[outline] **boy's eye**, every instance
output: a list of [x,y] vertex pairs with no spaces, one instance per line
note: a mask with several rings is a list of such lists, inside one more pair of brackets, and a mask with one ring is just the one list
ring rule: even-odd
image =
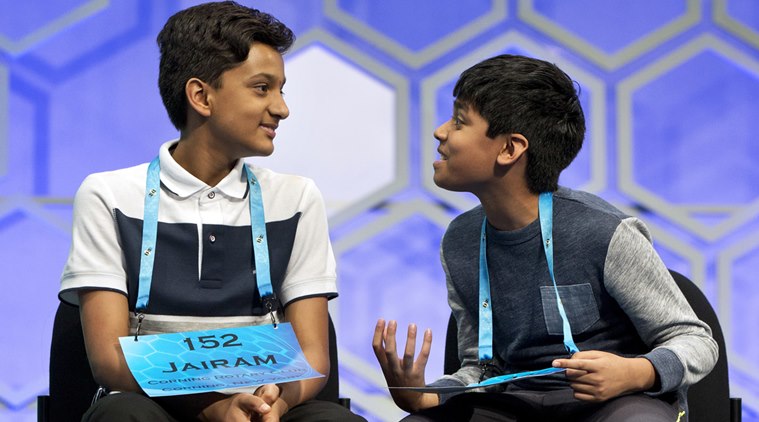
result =
[[255,88],[254,89],[261,92],[268,92],[269,88],[268,85],[257,85],[253,87]]
[[462,122],[459,116],[455,115],[451,117],[451,120],[454,126],[458,127],[457,128],[461,126]]

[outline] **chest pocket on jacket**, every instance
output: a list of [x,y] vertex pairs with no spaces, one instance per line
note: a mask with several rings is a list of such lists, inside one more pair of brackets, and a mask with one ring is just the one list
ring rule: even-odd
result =
[[[572,334],[581,334],[599,320],[599,313],[592,287],[588,282],[583,284],[567,285],[558,286],[559,294],[571,327]],[[563,335],[562,322],[557,303],[556,294],[553,286],[541,286],[540,291],[545,323],[549,335]]]

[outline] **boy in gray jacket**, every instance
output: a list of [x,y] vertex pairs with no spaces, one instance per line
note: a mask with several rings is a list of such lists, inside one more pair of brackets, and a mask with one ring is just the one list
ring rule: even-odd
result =
[[[458,327],[460,369],[432,383],[437,387],[463,386],[510,373],[541,374],[462,394],[390,389],[396,405],[412,413],[408,421],[476,420],[685,421],[687,387],[707,375],[717,360],[718,350],[707,325],[695,315],[652,246],[650,235],[642,221],[624,214],[597,196],[557,186],[560,174],[580,151],[585,131],[584,116],[572,80],[554,64],[522,56],[503,55],[483,61],[464,72],[454,88],[453,117],[435,130],[440,158],[433,163],[435,183],[446,190],[472,192],[481,204],[454,219],[444,235],[440,256],[446,273],[449,302]],[[410,325],[403,357],[396,355],[396,323],[378,320],[372,345],[390,387],[425,387],[424,371],[431,345],[432,333],[426,330],[418,358],[414,360],[416,326]]]

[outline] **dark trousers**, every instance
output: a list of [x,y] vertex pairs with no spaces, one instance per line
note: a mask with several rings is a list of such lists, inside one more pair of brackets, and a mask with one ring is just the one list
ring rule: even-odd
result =
[[468,393],[456,395],[441,405],[415,413],[403,419],[404,422],[440,422],[444,421],[471,422],[530,422],[553,421],[580,422],[672,422],[678,421],[678,408],[674,404],[642,394],[637,394],[619,397],[602,403],[595,403],[580,401],[573,398],[571,389],[552,392],[531,392],[525,391],[502,393]]
[[[173,416],[151,398],[137,393],[118,393],[106,396],[97,401],[83,416],[82,422],[181,422]],[[330,421],[367,422],[364,418],[354,414],[348,409],[335,403],[323,401],[311,400],[294,407],[281,418],[281,422],[326,422]]]

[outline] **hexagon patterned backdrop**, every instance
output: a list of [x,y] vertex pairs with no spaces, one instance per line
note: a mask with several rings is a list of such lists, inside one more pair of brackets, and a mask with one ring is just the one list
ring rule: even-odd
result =
[[[273,157],[254,160],[257,164],[313,177],[325,195],[338,265],[340,298],[329,305],[338,330],[342,395],[351,397],[354,409],[373,421],[394,421],[405,414],[392,404],[369,343],[377,317],[398,319],[401,326],[414,321],[436,335],[426,377],[431,381],[442,373],[443,341],[448,313],[444,278],[438,255],[439,241],[450,218],[476,204],[472,196],[442,191],[431,182],[431,163],[435,156],[434,127],[450,116],[452,86],[460,72],[481,59],[504,52],[530,55],[557,63],[579,83],[589,126],[583,151],[562,177],[561,184],[594,192],[647,221],[666,265],[690,276],[707,294],[722,321],[727,341],[732,395],[744,398],[744,421],[759,421],[759,283],[759,165],[759,3],[754,0],[415,0],[264,0],[243,2],[273,14],[296,31],[298,42],[286,56],[287,98],[292,117],[283,122]],[[4,341],[0,342],[0,421],[34,421],[36,395],[46,393],[50,336],[60,275],[70,239],[72,197],[86,174],[150,161],[162,141],[176,137],[161,104],[156,85],[158,54],[154,39],[167,17],[197,0],[0,0],[0,217],[0,257],[4,270],[0,307]]]

